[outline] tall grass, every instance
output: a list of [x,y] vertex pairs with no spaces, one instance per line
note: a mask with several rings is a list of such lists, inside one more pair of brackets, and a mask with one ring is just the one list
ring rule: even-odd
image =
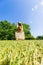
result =
[[21,41],[22,40],[18,41],[20,40],[16,41],[11,40],[13,41],[8,40],[10,41],[6,40],[7,41],[3,40],[5,41],[0,41],[0,65],[43,65],[43,41],[41,40],[42,41],[38,40],[29,40],[25,41],[27,40]]

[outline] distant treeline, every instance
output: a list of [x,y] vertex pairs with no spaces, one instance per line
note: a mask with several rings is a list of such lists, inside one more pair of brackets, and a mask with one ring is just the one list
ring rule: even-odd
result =
[[[11,23],[6,20],[2,21],[0,21],[0,40],[15,40],[15,32],[17,28],[15,24],[13,23]],[[28,40],[33,40],[37,39],[38,41],[38,39],[42,40],[43,38],[43,36],[37,36],[36,38],[31,34],[30,29],[31,31],[30,25],[23,23],[22,22],[23,26],[23,27],[25,35],[25,39]]]

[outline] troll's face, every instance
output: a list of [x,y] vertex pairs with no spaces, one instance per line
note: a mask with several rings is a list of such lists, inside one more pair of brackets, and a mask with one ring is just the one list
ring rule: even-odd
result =
[[22,24],[20,23],[18,23],[17,31],[20,32],[22,31]]

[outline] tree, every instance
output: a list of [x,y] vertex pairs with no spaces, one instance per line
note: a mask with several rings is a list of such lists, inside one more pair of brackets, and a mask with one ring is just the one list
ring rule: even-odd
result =
[[23,26],[25,35],[25,39],[28,39],[26,40],[31,39],[35,39],[31,34],[30,29],[31,31],[30,25],[23,23]]
[[[16,29],[17,29],[15,24],[13,23],[11,23],[6,20],[2,21],[0,21],[0,40],[14,40],[15,38],[15,33]],[[23,27],[25,35],[25,39],[34,39],[34,38],[31,34],[30,30],[31,30],[29,25],[24,23],[23,22]]]
[[39,40],[43,40],[43,36],[37,36],[36,39]]
[[2,21],[0,21],[0,38],[1,40],[8,39],[8,40],[15,39],[14,32],[15,34],[15,28],[16,28],[15,24],[12,24],[6,20]]

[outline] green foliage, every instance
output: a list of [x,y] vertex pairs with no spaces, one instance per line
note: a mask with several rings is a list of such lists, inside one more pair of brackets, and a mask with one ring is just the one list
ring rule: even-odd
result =
[[27,24],[23,23],[23,26],[25,34],[31,34],[30,31],[30,26]]
[[31,40],[35,39],[31,34],[30,29],[31,31],[30,25],[23,23],[23,26],[25,35],[25,39],[28,40],[28,39],[30,40],[33,39]]
[[[0,21],[0,40],[14,40],[15,38],[15,32],[17,28],[17,26],[13,23],[11,23],[6,20],[2,21]],[[30,25],[23,23],[22,22],[23,26],[23,27],[25,35],[25,39],[28,40],[28,39],[31,40],[35,40],[34,36],[32,36],[30,30],[31,30]],[[43,36],[37,36],[36,39],[39,40],[37,39],[42,40],[43,38]]]
[[[2,21],[0,21],[0,40],[14,40],[15,38],[16,25],[13,23],[11,23],[6,20]],[[31,34],[30,30],[30,26],[27,24],[23,23],[23,27],[25,35],[25,39],[35,39]]]
[[0,21],[0,39],[3,40],[8,40],[6,39],[10,40],[15,39],[14,32],[15,34],[16,25],[15,24],[11,24],[11,23],[5,20],[6,21]]
[[43,36],[37,36],[36,39],[39,40],[43,40]]
[[26,40],[35,40],[35,38],[31,35],[27,34],[26,36]]

